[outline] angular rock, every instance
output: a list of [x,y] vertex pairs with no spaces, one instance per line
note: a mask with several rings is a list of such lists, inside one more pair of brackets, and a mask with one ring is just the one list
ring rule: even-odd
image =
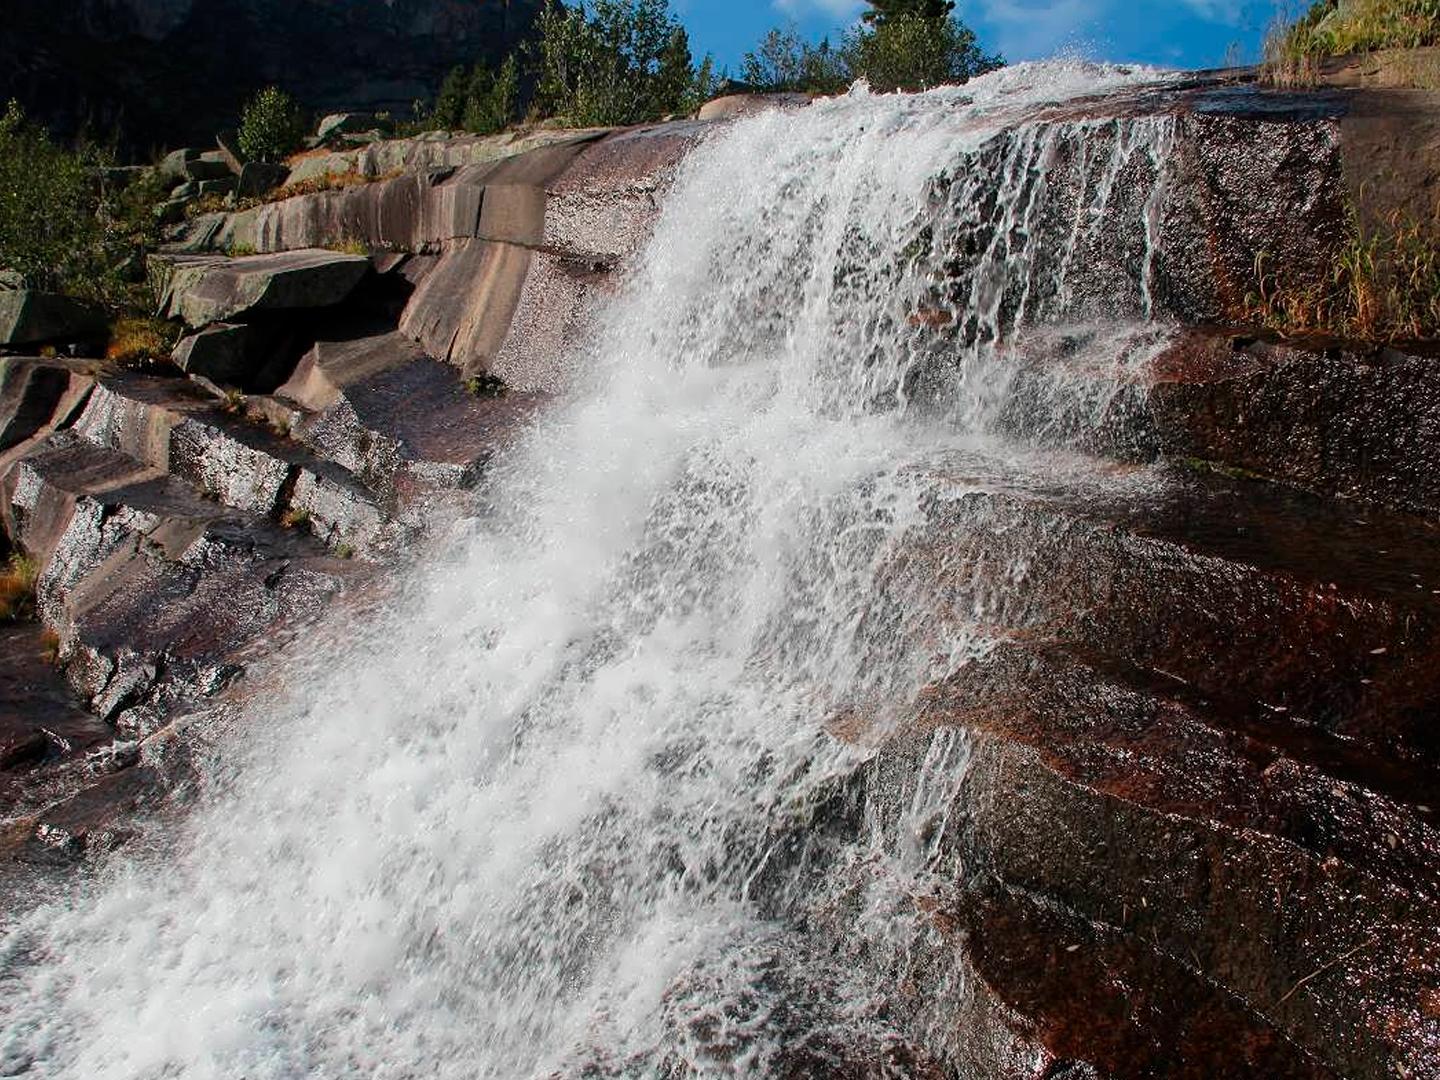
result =
[[50,422],[71,388],[72,382],[78,375],[68,367],[57,363],[16,358],[2,358],[0,362],[0,452],[6,451],[32,437]]
[[222,131],[216,135],[217,148],[222,159],[232,174],[237,177],[241,175],[247,162],[246,156],[240,148],[237,132],[231,131]]
[[103,342],[107,328],[103,314],[69,297],[29,290],[2,290],[0,294],[0,345],[22,346],[50,343]]
[[538,252],[532,258],[503,343],[496,349],[485,336],[458,337],[451,358],[468,377],[487,373],[503,380],[509,386],[521,391],[555,393],[567,388],[573,373],[569,362],[578,354],[599,301],[615,286],[612,264],[603,259],[577,257]]
[[425,352],[410,339],[397,332],[347,340],[318,342],[301,360],[290,379],[278,389],[277,395],[294,402],[310,412],[322,412],[336,404],[347,388],[371,380],[393,369],[424,360]]
[[212,673],[250,642],[319,612],[337,592],[366,575],[363,566],[328,556],[310,537],[218,504],[178,480],[121,454],[63,435],[16,466],[22,475],[5,479],[22,547],[45,563],[38,589],[42,617],[59,634],[61,658],[72,686],[96,707],[113,711],[174,701],[177,695],[199,694],[218,684]]
[[236,181],[234,177],[228,176],[218,179],[198,181],[198,195],[202,197],[209,196],[224,196],[234,193],[236,189]]
[[316,135],[321,142],[327,142],[345,135],[365,134],[375,128],[375,122],[373,116],[361,113],[336,113],[325,116],[318,124]]
[[202,376],[216,383],[244,386],[253,370],[249,346],[252,333],[251,328],[243,324],[217,323],[182,339],[173,350],[172,359],[177,367],[189,374]]
[[533,255],[529,249],[515,245],[474,240],[450,244],[426,279],[418,286],[399,323],[402,331],[420,343],[429,355],[449,361],[467,373],[486,370],[509,335],[511,322],[526,284]]
[[161,225],[177,225],[185,220],[187,208],[192,200],[188,197],[181,197],[168,200],[157,205],[154,209],[154,216]]
[[731,94],[710,100],[700,108],[697,118],[706,122],[731,120],[761,112],[776,109],[792,109],[806,106],[812,101],[811,95],[802,93],[741,93]]
[[545,185],[549,196],[545,209],[541,244],[555,253],[617,261],[639,250],[650,234],[662,200],[682,160],[707,132],[705,124],[673,122],[619,132],[589,145],[558,175]]
[[370,270],[368,257],[316,249],[229,259],[175,259],[165,310],[195,328],[257,312],[287,311],[327,307],[342,302]]
[[47,650],[41,626],[34,624],[0,627],[0,799],[12,794],[10,778],[3,774],[32,768],[43,762],[86,751],[111,739],[111,731],[99,718],[79,708],[70,695]]
[[284,184],[288,175],[288,170],[283,165],[260,162],[247,162],[239,172],[236,193],[241,198],[256,198],[265,196],[271,191]]
[[186,160],[183,165],[185,178],[198,182],[223,180],[233,178],[232,170],[225,160],[217,155],[212,157],[209,154]]
[[187,166],[190,162],[198,160],[203,151],[195,148],[182,148],[169,152],[158,167],[163,178],[173,183],[178,183],[190,178]]
[[527,422],[540,401],[534,395],[517,393],[481,397],[467,391],[454,369],[423,356],[402,335],[392,334],[362,341],[322,344],[300,365],[292,382],[278,392],[280,401],[292,394],[318,409],[298,420],[293,433],[323,456],[342,465],[397,509],[423,506],[436,492],[471,486],[494,452]]
[[309,531],[332,545],[343,544],[367,556],[384,537],[386,523],[374,497],[341,466],[322,460],[291,439],[258,427],[224,410],[215,400],[169,381],[131,374],[105,378],[75,426],[76,433],[90,442],[160,468],[219,500],[225,506],[274,519],[290,513],[305,519]]

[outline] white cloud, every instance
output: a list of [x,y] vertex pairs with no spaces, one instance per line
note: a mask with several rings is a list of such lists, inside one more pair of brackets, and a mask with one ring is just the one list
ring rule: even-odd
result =
[[810,16],[820,16],[839,22],[848,22],[854,19],[865,5],[862,0],[772,0],[772,6],[790,18],[798,20]]
[[987,48],[997,49],[1010,60],[1039,59],[1049,58],[1063,47],[1080,43],[1083,33],[1097,29],[1096,22],[1106,6],[1106,0],[980,0],[965,6],[968,14],[975,14],[972,24],[983,23],[989,33],[983,36]]
[[1201,18],[1215,23],[1235,23],[1240,19],[1243,5],[1242,0],[1182,0],[1183,5]]

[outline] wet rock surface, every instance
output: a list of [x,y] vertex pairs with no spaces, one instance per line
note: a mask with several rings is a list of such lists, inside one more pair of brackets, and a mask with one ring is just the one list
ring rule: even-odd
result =
[[[897,652],[925,653],[948,623],[981,617],[992,644],[932,683],[895,724],[870,726],[865,701],[830,723],[835,736],[875,747],[875,757],[826,828],[858,830],[866,810],[911,800],[939,735],[965,745],[942,839],[943,888],[907,899],[928,934],[878,1025],[787,1048],[782,1075],[1025,1077],[1437,1077],[1440,1058],[1440,528],[1440,418],[1433,360],[1423,351],[1260,341],[1238,327],[1167,329],[1141,364],[1096,363],[1081,335],[1029,336],[1006,357],[1011,398],[994,426],[1031,437],[1014,462],[954,454],[914,470],[923,517],[888,557],[863,622]],[[175,357],[191,380],[13,357],[0,362],[0,516],[13,543],[38,563],[42,624],[0,633],[0,850],[25,867],[59,865],[124,842],[136,814],[155,811],[170,782],[155,758],[179,753],[185,715],[244,689],[250,659],[351,604],[572,379],[593,309],[647,235],[674,169],[707,129],[690,123],[501,143],[476,140],[384,142],[329,158],[386,180],[287,200],[206,224],[185,243],[252,237],[266,254],[234,260],[212,252],[168,259],[169,309],[196,330]],[[1076,129],[1116,163],[1114,220],[1152,223],[1083,241],[1094,270],[1140,260],[1154,271],[1123,313],[1225,323],[1260,244],[1322,262],[1355,167],[1346,147],[1356,99],[1210,87],[1070,109],[1053,134],[986,148],[989,168],[1053,157],[1052,184],[1090,190]],[[916,323],[951,347],[1000,334],[1019,307],[1086,312],[1085,271],[1072,295],[996,297],[992,326],[956,326],[948,314],[980,283],[970,260],[1014,224],[995,217],[945,235],[958,264]],[[1161,214],[1144,197],[1160,173],[1148,154],[1114,154],[1134,118],[1171,124],[1180,197]],[[811,926],[837,975],[852,947],[843,903]],[[829,1016],[823,994],[799,985],[785,999],[794,1017]],[[947,1058],[925,1048],[934,1017],[959,1038]],[[371,259],[315,249],[349,238],[377,252]],[[596,1059],[574,1075],[624,1075],[627,1064]],[[705,988],[699,971],[677,978],[676,1000]],[[765,970],[783,986],[787,953],[778,947]],[[1164,485],[1126,484],[1162,462]],[[691,1031],[728,1053],[721,1032]]]

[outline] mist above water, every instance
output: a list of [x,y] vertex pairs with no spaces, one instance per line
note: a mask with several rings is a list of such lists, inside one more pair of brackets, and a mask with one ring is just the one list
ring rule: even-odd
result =
[[[10,919],[0,949],[0,1072],[42,1077],[444,1077],[768,1075],[799,1059],[818,1069],[851,1055],[906,1076],[920,1053],[944,1063],[957,1034],[943,1020],[961,978],[929,970],[929,1003],[902,1002],[893,989],[933,943],[911,900],[955,878],[944,841],[969,750],[962,730],[935,733],[897,800],[874,799],[865,772],[924,684],[986,654],[1003,598],[977,587],[966,610],[947,610],[886,572],[937,492],[930,463],[964,458],[976,482],[1135,483],[1091,476],[1084,461],[1034,450],[1030,442],[1089,420],[1165,336],[1151,325],[1149,226],[1161,199],[1169,133],[1164,121],[1031,124],[1037,106],[1160,79],[1155,72],[1030,64],[925,96],[851,95],[718,128],[683,164],[651,242],[595,331],[570,393],[501,458],[478,498],[476,517],[436,543],[392,610],[285,674],[288,689],[260,694],[215,755],[204,795],[179,832],[127,848],[72,896]],[[1067,336],[1070,371],[1017,414],[1011,392],[1017,352],[1048,334]]]

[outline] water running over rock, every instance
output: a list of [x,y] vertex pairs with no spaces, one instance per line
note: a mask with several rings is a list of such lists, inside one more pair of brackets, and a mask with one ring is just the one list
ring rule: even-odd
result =
[[[794,113],[753,116],[711,136],[685,161],[648,251],[597,330],[580,385],[495,466],[480,496],[485,512],[448,537],[389,614],[355,630],[348,647],[288,673],[288,688],[266,695],[214,757],[203,798],[181,832],[125,850],[97,880],[7,924],[0,956],[0,1071],[40,1077],[383,1077],[947,1075],[968,1039],[954,1009],[968,989],[932,917],[960,872],[953,834],[971,745],[965,730],[941,724],[906,756],[876,749],[929,683],[991,655],[1001,626],[1024,629],[1047,617],[1016,584],[1039,573],[1035,544],[933,543],[937,520],[964,531],[969,494],[1005,489],[1073,500],[1146,498],[1160,479],[1037,448],[1095,424],[1127,376],[1165,346],[1155,263],[1173,121],[1034,119],[1058,101],[1164,81],[1154,72],[1031,65],[921,97],[854,94]],[[1016,377],[1037,353],[1061,358],[1042,386]]]

